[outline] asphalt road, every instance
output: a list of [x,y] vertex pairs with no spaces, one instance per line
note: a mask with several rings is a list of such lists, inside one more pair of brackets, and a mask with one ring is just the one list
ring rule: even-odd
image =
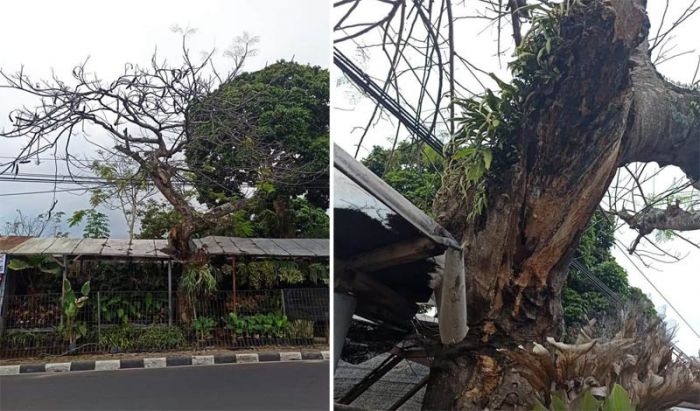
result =
[[0,377],[0,411],[17,410],[322,410],[327,410],[329,403],[329,361],[316,362],[285,362],[160,368],[162,369],[144,369],[30,374]]

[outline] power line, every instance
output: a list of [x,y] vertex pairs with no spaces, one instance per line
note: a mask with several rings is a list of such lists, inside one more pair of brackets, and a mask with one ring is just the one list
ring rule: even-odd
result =
[[380,105],[397,118],[406,128],[432,148],[440,155],[444,156],[443,147],[443,143],[428,130],[422,123],[417,113],[412,114],[387,93],[363,71],[338,49],[334,47],[333,58],[335,64],[360,90],[368,95]]
[[632,265],[652,287],[661,297],[678,316],[690,329],[696,336],[696,337],[700,338],[700,335],[680,313],[673,305],[664,295],[653,283],[634,262],[616,242],[615,245],[622,253],[628,260]]
[[84,188],[78,188],[64,189],[52,190],[38,191],[28,192],[6,193],[0,193],[0,197],[16,196],[23,195],[45,194],[62,192],[85,191],[89,190],[97,187],[88,187]]
[[[607,295],[619,307],[623,307],[623,300],[619,296],[619,295],[612,290],[596,276],[584,265],[574,258],[569,265],[573,267],[590,279],[594,286]],[[685,357],[689,357],[685,352],[672,343],[671,344],[672,348],[676,350]],[[682,318],[683,318],[678,312],[674,307],[674,311]],[[695,332],[691,326],[683,319],[690,328]],[[657,292],[661,293],[657,289]],[[651,282],[647,279],[651,283]]]

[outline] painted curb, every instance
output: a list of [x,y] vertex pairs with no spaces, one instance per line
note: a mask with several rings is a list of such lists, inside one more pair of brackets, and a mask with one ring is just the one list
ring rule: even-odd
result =
[[280,361],[295,361],[302,360],[302,353],[300,352],[281,352],[279,353],[280,359]]
[[70,362],[66,362],[64,363],[49,363],[45,364],[45,371],[48,372],[67,372],[71,370],[71,364]]
[[89,361],[85,360],[69,362],[38,364],[34,363],[0,366],[0,376],[7,376],[34,373],[59,373],[83,371],[101,371],[125,369],[147,369],[186,366],[201,366],[238,363],[242,364],[266,362],[283,362],[307,360],[328,360],[330,351],[302,352],[297,351],[275,352],[267,352],[214,355],[203,355],[133,358]]
[[164,357],[160,357],[158,358],[145,358],[144,361],[144,368],[165,368],[167,364],[166,363],[166,358]]
[[0,376],[11,375],[16,375],[20,373],[20,365],[8,365],[6,366],[0,366]]
[[212,355],[207,355],[205,356],[193,356],[192,359],[192,365],[214,365],[214,356]]
[[259,358],[257,353],[249,353],[245,354],[235,354],[236,362],[237,363],[254,363],[259,362]]

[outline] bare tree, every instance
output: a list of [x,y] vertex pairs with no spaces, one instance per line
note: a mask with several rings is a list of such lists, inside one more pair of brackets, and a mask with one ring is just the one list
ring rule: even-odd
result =
[[61,231],[63,218],[66,213],[59,211],[53,211],[53,206],[52,209],[46,212],[33,217],[24,215],[21,210],[17,210],[17,215],[14,220],[5,222],[3,232],[3,236],[19,236],[40,237],[44,235],[48,235],[52,237],[65,237],[68,233]]
[[[118,153],[127,157],[138,166],[132,175],[145,177],[182,217],[180,223],[169,231],[170,249],[176,257],[186,261],[191,257],[190,240],[196,229],[209,226],[243,206],[247,199],[232,194],[228,201],[210,209],[204,209],[188,200],[187,192],[193,174],[201,171],[183,167],[183,149],[198,136],[197,130],[218,126],[217,120],[223,116],[245,123],[253,120],[248,115],[232,105],[215,106],[201,103],[223,82],[233,78],[241,71],[247,57],[254,53],[255,37],[245,36],[237,40],[228,55],[234,58],[234,67],[221,76],[212,62],[214,51],[206,54],[198,61],[192,58],[186,40],[193,30],[174,27],[182,36],[182,63],[177,66],[170,65],[154,53],[148,66],[126,64],[122,73],[111,81],[104,81],[87,71],[87,61],[74,68],[71,83],[62,81],[54,74],[50,80],[34,81],[22,69],[13,75],[0,70],[4,83],[0,87],[21,91],[38,99],[37,106],[18,108],[10,113],[11,129],[0,132],[0,137],[26,139],[25,143],[15,161],[4,165],[3,173],[16,171],[22,162],[33,155],[61,146],[65,149],[69,172],[73,159],[71,145],[76,139],[90,142],[106,153]],[[227,130],[219,128],[218,140],[221,150],[230,150],[242,143],[254,155],[250,158],[264,158],[269,149],[249,136],[227,134]],[[265,164],[267,175],[272,180],[295,171],[287,169],[284,159],[277,158]],[[98,139],[92,139],[84,132],[86,125],[95,127],[104,134]],[[251,162],[250,167],[259,168],[260,164]]]

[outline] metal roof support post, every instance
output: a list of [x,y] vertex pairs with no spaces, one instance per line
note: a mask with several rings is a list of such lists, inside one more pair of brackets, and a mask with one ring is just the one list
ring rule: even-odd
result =
[[168,325],[172,327],[173,319],[172,295],[172,260],[168,260]]
[[333,304],[334,302],[334,325],[333,349],[334,361],[334,369],[337,367],[347,334],[350,327],[355,310],[357,302],[355,297],[349,294],[335,291],[334,294]]
[[61,305],[60,310],[61,314],[60,319],[60,325],[63,326],[63,315],[65,303],[65,284],[67,280],[68,262],[68,258],[65,254],[63,257],[63,271],[62,275],[61,294],[61,300],[60,298]]
[[237,298],[236,279],[237,281],[236,274],[236,255],[232,255],[231,257],[232,275],[232,298],[233,312],[237,314]]
[[466,291],[463,250],[450,247],[445,251],[445,262],[441,285],[438,313],[440,338],[442,343],[446,345],[454,344],[463,340],[468,332],[466,302]]

